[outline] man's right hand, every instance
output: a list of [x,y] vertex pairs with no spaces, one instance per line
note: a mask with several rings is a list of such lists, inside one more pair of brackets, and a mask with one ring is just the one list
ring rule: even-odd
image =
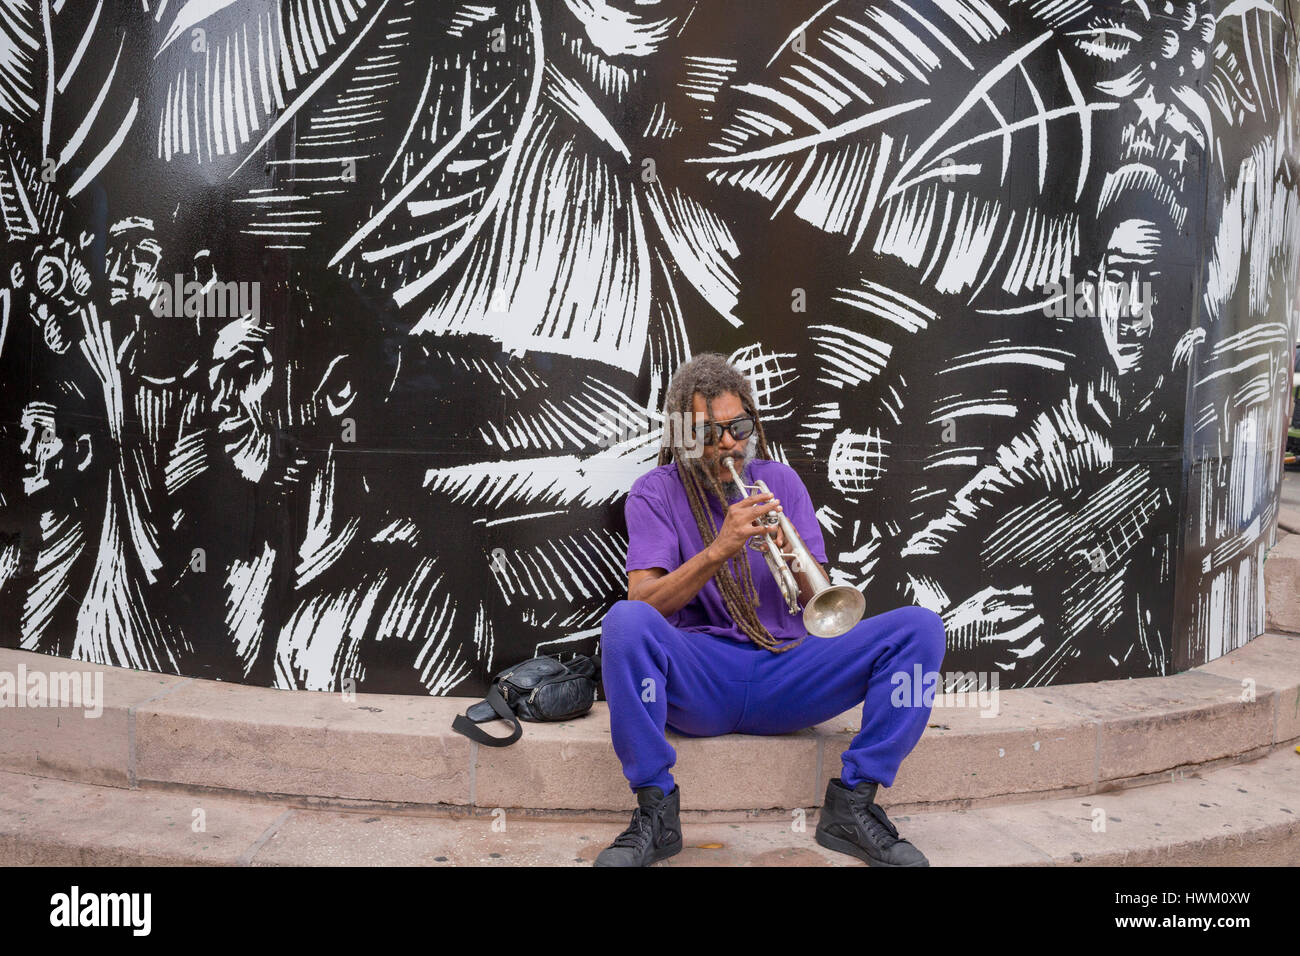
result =
[[728,561],[742,550],[751,536],[766,533],[775,535],[780,525],[767,526],[758,524],[756,520],[770,512],[782,510],[778,499],[771,493],[759,493],[729,505],[722,527],[708,549],[714,559],[720,562]]

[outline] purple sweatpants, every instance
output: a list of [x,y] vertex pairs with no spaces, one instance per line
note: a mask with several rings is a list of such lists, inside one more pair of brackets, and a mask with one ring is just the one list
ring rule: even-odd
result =
[[817,724],[863,703],[861,728],[842,757],[842,782],[851,788],[864,780],[891,786],[900,764],[922,736],[931,708],[912,704],[912,694],[905,695],[908,706],[893,706],[897,673],[912,681],[916,664],[922,674],[937,672],[945,652],[944,626],[938,614],[918,606],[907,606],[864,619],[850,631],[832,640],[810,637],[791,650],[776,655],[756,645],[675,628],[647,602],[622,600],[614,604],[603,620],[601,650],[603,684],[610,711],[612,742],[631,789],[657,785],[666,794],[675,786],[670,770],[677,754],[665,737],[665,726],[685,736],[713,736],[731,733],[770,735],[791,733]]

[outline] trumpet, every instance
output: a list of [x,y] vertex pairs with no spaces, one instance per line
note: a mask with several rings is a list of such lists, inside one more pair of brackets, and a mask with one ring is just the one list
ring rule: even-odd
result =
[[[857,589],[847,585],[833,586],[809,551],[789,519],[782,513],[768,513],[758,520],[768,527],[779,525],[790,552],[783,552],[769,534],[763,533],[763,553],[792,614],[799,613],[800,581],[808,583],[814,592],[803,611],[803,623],[809,634],[824,638],[836,637],[848,631],[861,620],[865,612],[865,598]],[[748,496],[753,488],[762,493],[770,493],[768,486],[760,479],[753,485],[745,485],[737,472],[732,458],[727,458],[726,464],[743,495]]]

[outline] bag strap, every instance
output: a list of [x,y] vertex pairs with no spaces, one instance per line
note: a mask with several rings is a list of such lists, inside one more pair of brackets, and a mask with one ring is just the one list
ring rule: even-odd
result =
[[497,737],[486,733],[464,715],[458,715],[453,722],[452,729],[472,740],[489,747],[504,747],[514,743],[523,735],[522,724],[503,698],[496,684],[490,687],[485,699],[500,718],[513,725],[513,733],[508,737]]

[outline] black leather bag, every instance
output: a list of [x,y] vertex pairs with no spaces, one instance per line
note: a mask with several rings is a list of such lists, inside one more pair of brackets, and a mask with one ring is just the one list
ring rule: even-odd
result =
[[[478,743],[493,747],[505,747],[522,737],[522,721],[560,721],[572,719],[588,712],[595,701],[599,659],[577,654],[572,660],[564,663],[553,657],[535,657],[502,672],[495,677],[485,700],[469,707],[465,715],[456,716],[452,729]],[[494,737],[475,725],[498,717],[513,725],[513,733],[508,737]]]

